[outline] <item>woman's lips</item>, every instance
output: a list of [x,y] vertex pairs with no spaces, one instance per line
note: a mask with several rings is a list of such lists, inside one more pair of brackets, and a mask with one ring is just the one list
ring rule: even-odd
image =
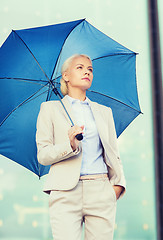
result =
[[88,78],[82,78],[82,80],[85,80],[90,81],[90,79]]

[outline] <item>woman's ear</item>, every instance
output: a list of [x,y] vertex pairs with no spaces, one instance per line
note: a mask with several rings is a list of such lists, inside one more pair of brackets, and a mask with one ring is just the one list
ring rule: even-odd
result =
[[66,71],[62,74],[62,78],[65,80],[63,81],[69,82],[68,73]]

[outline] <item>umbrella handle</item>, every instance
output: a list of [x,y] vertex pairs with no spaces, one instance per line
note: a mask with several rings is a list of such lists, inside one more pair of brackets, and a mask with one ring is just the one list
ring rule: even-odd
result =
[[78,134],[75,136],[78,141],[81,141],[83,138],[83,136],[81,132],[80,134]]

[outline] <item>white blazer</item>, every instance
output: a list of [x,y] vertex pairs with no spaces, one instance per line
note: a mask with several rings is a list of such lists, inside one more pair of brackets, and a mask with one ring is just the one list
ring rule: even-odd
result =
[[[77,184],[79,180],[82,157],[82,143],[81,141],[78,148],[74,153],[71,147],[68,135],[68,131],[71,127],[71,123],[60,102],[61,101],[49,101],[41,104],[41,108],[38,116],[37,123],[36,139],[37,149],[37,155],[39,163],[43,165],[51,165],[45,184],[44,189],[45,192],[50,193],[51,190],[69,190],[74,188]],[[108,176],[110,181],[112,185],[118,185],[123,186],[125,191],[126,185],[123,169],[118,150],[117,144],[117,140],[114,122],[111,108],[101,105],[88,99],[96,124],[103,147],[104,151],[104,161],[106,162],[108,169]],[[71,108],[69,101],[64,97],[62,100],[72,119],[75,124],[75,120]]]

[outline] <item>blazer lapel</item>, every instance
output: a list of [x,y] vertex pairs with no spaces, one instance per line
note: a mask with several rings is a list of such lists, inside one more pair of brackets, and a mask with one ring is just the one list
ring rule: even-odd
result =
[[[103,115],[105,114],[105,110],[104,112],[99,110],[99,108],[97,104],[93,102],[88,99],[89,102],[94,116],[97,128],[101,141],[105,151],[107,164],[112,168],[115,168],[112,166],[116,165],[117,167],[116,161],[112,161],[110,160],[116,159],[116,155],[112,148],[111,144],[110,143],[111,139],[109,139],[109,127],[107,123],[107,116]],[[104,119],[106,120],[106,125],[104,120]]]

